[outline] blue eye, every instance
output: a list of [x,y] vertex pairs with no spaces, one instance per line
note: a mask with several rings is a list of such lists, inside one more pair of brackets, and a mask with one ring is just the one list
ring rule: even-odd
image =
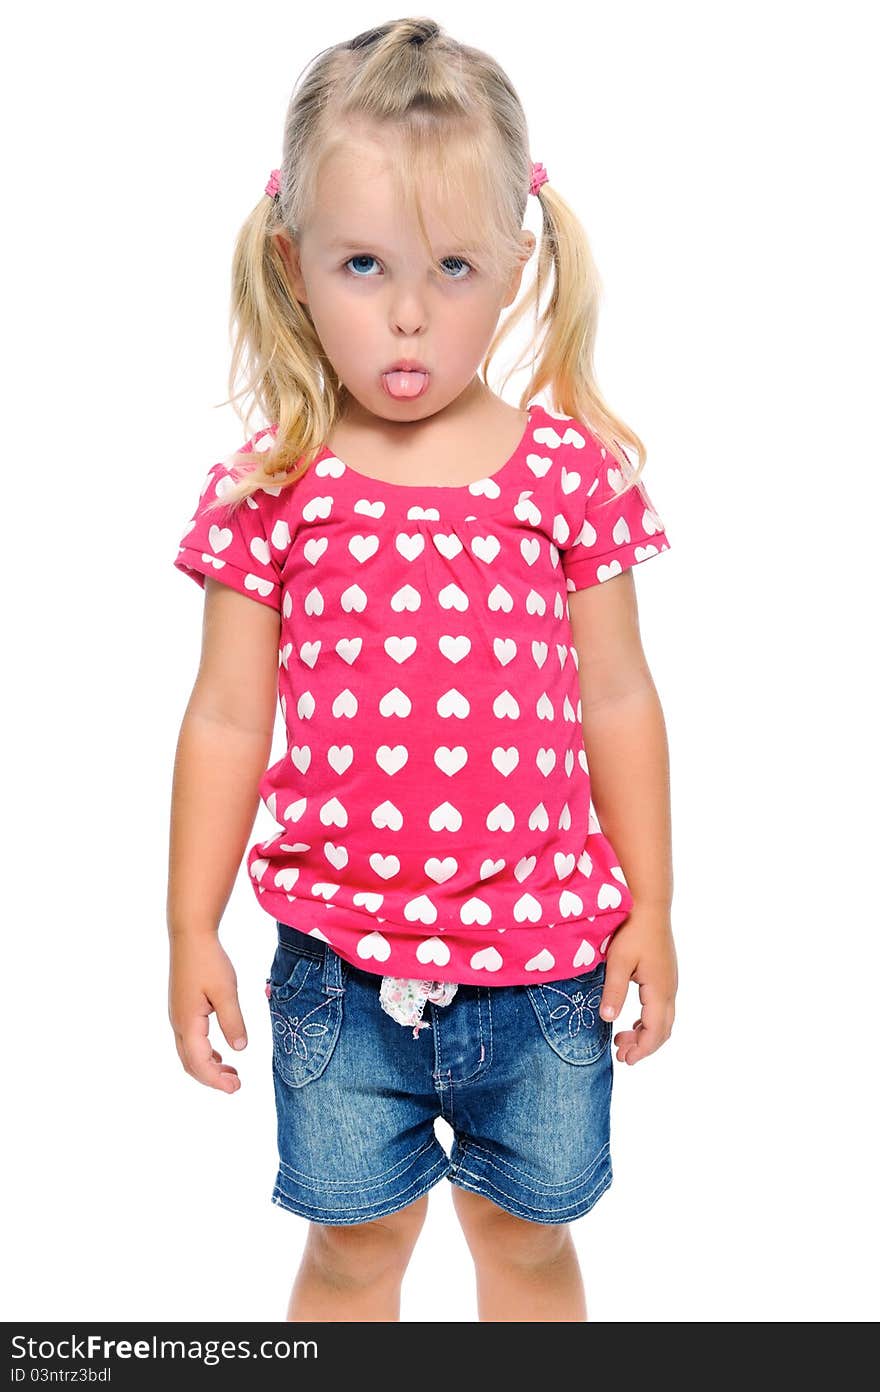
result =
[[[347,259],[343,266],[347,268],[357,262],[377,262],[377,258],[369,254],[358,254]],[[459,266],[466,267],[468,273],[473,270],[471,264],[459,256],[450,256],[443,259],[441,265],[451,262],[457,263]],[[445,277],[454,280],[463,280],[469,277],[467,273],[463,275],[454,275]],[[357,271],[352,271],[353,278],[373,278],[372,276],[361,274]]]
[[[344,263],[347,268],[352,262],[375,261],[376,258],[368,254],[362,254],[351,257]],[[370,278],[367,277],[356,275],[356,278]]]
[[[451,257],[444,258],[445,262],[456,262],[462,266],[468,267],[469,271],[473,269],[469,262],[458,256],[449,256]],[[449,278],[456,280],[462,280],[468,277],[465,275],[456,275]]]

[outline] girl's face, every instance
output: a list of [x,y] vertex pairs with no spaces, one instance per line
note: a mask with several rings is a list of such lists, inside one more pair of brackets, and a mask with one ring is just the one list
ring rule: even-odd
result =
[[[512,276],[503,282],[489,264],[474,265],[456,245],[440,208],[425,206],[426,230],[437,256],[432,260],[415,225],[406,227],[396,210],[386,154],[375,141],[363,140],[329,154],[321,170],[316,206],[296,243],[283,234],[278,237],[296,299],[307,305],[323,349],[345,387],[365,410],[388,421],[412,422],[431,416],[453,402],[474,379],[497,326],[501,310],[515,299],[526,263],[536,243],[531,232],[522,230],[523,255]],[[417,397],[394,397],[388,393],[382,376],[400,359],[413,359],[427,369],[427,386]],[[452,208],[454,225],[467,227],[467,208]]]

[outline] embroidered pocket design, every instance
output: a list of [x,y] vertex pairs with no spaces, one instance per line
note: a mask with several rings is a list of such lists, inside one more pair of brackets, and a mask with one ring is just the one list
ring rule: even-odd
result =
[[272,1009],[273,1033],[277,1040],[277,1047],[285,1054],[295,1053],[301,1061],[308,1062],[310,1043],[313,1051],[317,1046],[317,1041],[328,1034],[329,1026],[313,1018],[326,1011],[333,999],[328,996],[301,1019],[299,1015],[286,1015],[278,1009]]
[[328,1066],[340,1033],[343,1015],[343,993],[334,988],[324,989],[323,961],[315,957],[280,946],[272,965],[266,986],[272,1029],[273,1067],[280,1079],[290,1087],[301,1087],[317,1078]]
[[604,985],[605,965],[604,961],[592,971],[573,978],[527,987],[527,994],[533,1007],[543,1034],[553,1049],[565,1060],[574,1064],[589,1064],[595,1062],[609,1046],[612,1029],[611,1022],[602,1020],[599,1011]]

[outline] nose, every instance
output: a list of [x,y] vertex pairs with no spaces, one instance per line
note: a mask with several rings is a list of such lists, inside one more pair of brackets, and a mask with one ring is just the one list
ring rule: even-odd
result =
[[391,323],[396,334],[404,336],[416,336],[424,331],[427,316],[423,303],[415,291],[402,289],[395,297],[390,312]]
[[402,316],[393,317],[393,327],[397,336],[408,337],[412,337],[419,336],[423,332],[424,326],[423,322],[415,315],[410,315],[405,318]]

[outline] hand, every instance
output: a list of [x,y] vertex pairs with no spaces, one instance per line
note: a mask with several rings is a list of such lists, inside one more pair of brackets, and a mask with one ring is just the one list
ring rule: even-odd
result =
[[246,1031],[237,996],[237,978],[231,962],[214,932],[194,932],[171,935],[170,947],[169,1014],[178,1054],[186,1072],[203,1084],[229,1093],[237,1091],[241,1085],[236,1068],[222,1063],[221,1055],[212,1047],[208,1034],[209,1017],[214,1010],[222,1031],[231,1048],[242,1049],[247,1045]]
[[670,1037],[675,1013],[675,997],[678,987],[677,960],[668,910],[635,906],[623,924],[614,934],[608,949],[604,987],[600,1008],[602,1019],[616,1019],[624,1005],[630,981],[638,981],[642,1015],[635,1022],[633,1029],[620,1031],[614,1038],[618,1061],[632,1065],[656,1051]]

